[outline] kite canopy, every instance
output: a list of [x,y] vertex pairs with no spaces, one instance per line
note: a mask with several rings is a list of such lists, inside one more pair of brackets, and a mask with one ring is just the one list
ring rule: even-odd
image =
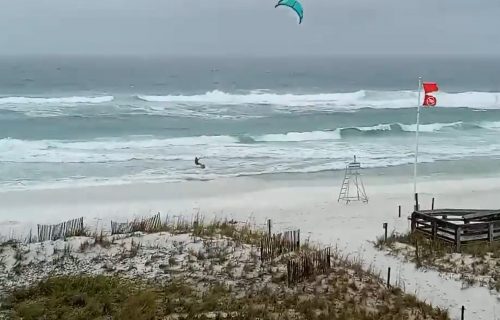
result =
[[303,8],[301,4],[296,0],[280,0],[276,6],[274,7],[276,8],[279,6],[285,6],[289,7],[295,11],[299,17],[299,25],[302,21],[303,17]]

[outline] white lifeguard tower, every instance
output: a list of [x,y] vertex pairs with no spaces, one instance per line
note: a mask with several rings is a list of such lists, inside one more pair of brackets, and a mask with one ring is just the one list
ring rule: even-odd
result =
[[[361,167],[360,163],[356,161],[356,156],[354,156],[354,161],[347,164],[345,171],[345,174],[341,188],[338,199],[338,202],[342,201],[346,201],[346,205],[347,204],[352,201],[362,201],[367,204],[368,198],[366,194],[364,186],[361,178],[360,171]],[[355,194],[350,195],[350,189],[355,189]],[[353,185],[351,188],[351,184]]]

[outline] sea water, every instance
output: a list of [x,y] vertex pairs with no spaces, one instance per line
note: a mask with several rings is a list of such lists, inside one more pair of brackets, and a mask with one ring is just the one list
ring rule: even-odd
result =
[[[500,154],[500,59],[487,57],[390,57],[386,56],[257,58],[245,57],[24,57],[0,57],[0,190],[136,182],[202,180],[247,175],[326,172],[343,169],[355,154],[366,168],[406,167],[414,161],[418,75],[438,83],[440,90],[436,95],[439,106],[421,109],[420,144],[419,162],[439,168],[452,167],[457,175],[480,166],[487,172],[500,171],[496,161]],[[206,169],[194,165],[195,156],[201,157]],[[446,160],[447,166],[438,165]]]

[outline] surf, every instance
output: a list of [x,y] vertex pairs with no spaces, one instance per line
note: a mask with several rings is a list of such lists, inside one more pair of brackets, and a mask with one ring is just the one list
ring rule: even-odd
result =
[[89,97],[83,96],[59,97],[30,97],[14,96],[9,97],[0,97],[0,105],[7,104],[71,104],[78,104],[82,103],[95,104],[110,102],[114,100],[114,96],[93,96]]

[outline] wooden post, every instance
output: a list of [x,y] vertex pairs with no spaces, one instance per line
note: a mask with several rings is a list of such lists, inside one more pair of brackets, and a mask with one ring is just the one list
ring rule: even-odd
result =
[[434,210],[435,199],[433,196],[432,200],[432,204],[431,209]]
[[462,305],[461,312],[461,320],[464,320],[465,311],[465,307],[463,306]]
[[416,227],[416,213],[414,213],[416,212],[412,213],[411,218],[411,232],[413,233],[415,231]]
[[418,193],[415,193],[415,207],[414,211],[418,211],[419,210],[419,206]]
[[432,223],[432,239],[435,240],[437,239],[437,223],[438,222],[434,221]]
[[271,219],[268,219],[267,223],[268,225],[268,233],[270,237],[271,235]]
[[492,244],[494,239],[494,222],[490,222],[488,225],[488,239],[490,244]]
[[398,217],[401,218],[401,205],[399,205],[399,212]]
[[390,285],[390,281],[391,267],[388,267],[388,271],[387,282],[387,286],[389,289]]
[[387,223],[383,223],[383,227],[385,231],[384,240],[386,243],[387,239],[387,229],[388,225]]
[[462,226],[461,228],[460,226],[456,228],[455,233],[455,243],[456,251],[459,252],[460,252],[461,248],[461,240]]

